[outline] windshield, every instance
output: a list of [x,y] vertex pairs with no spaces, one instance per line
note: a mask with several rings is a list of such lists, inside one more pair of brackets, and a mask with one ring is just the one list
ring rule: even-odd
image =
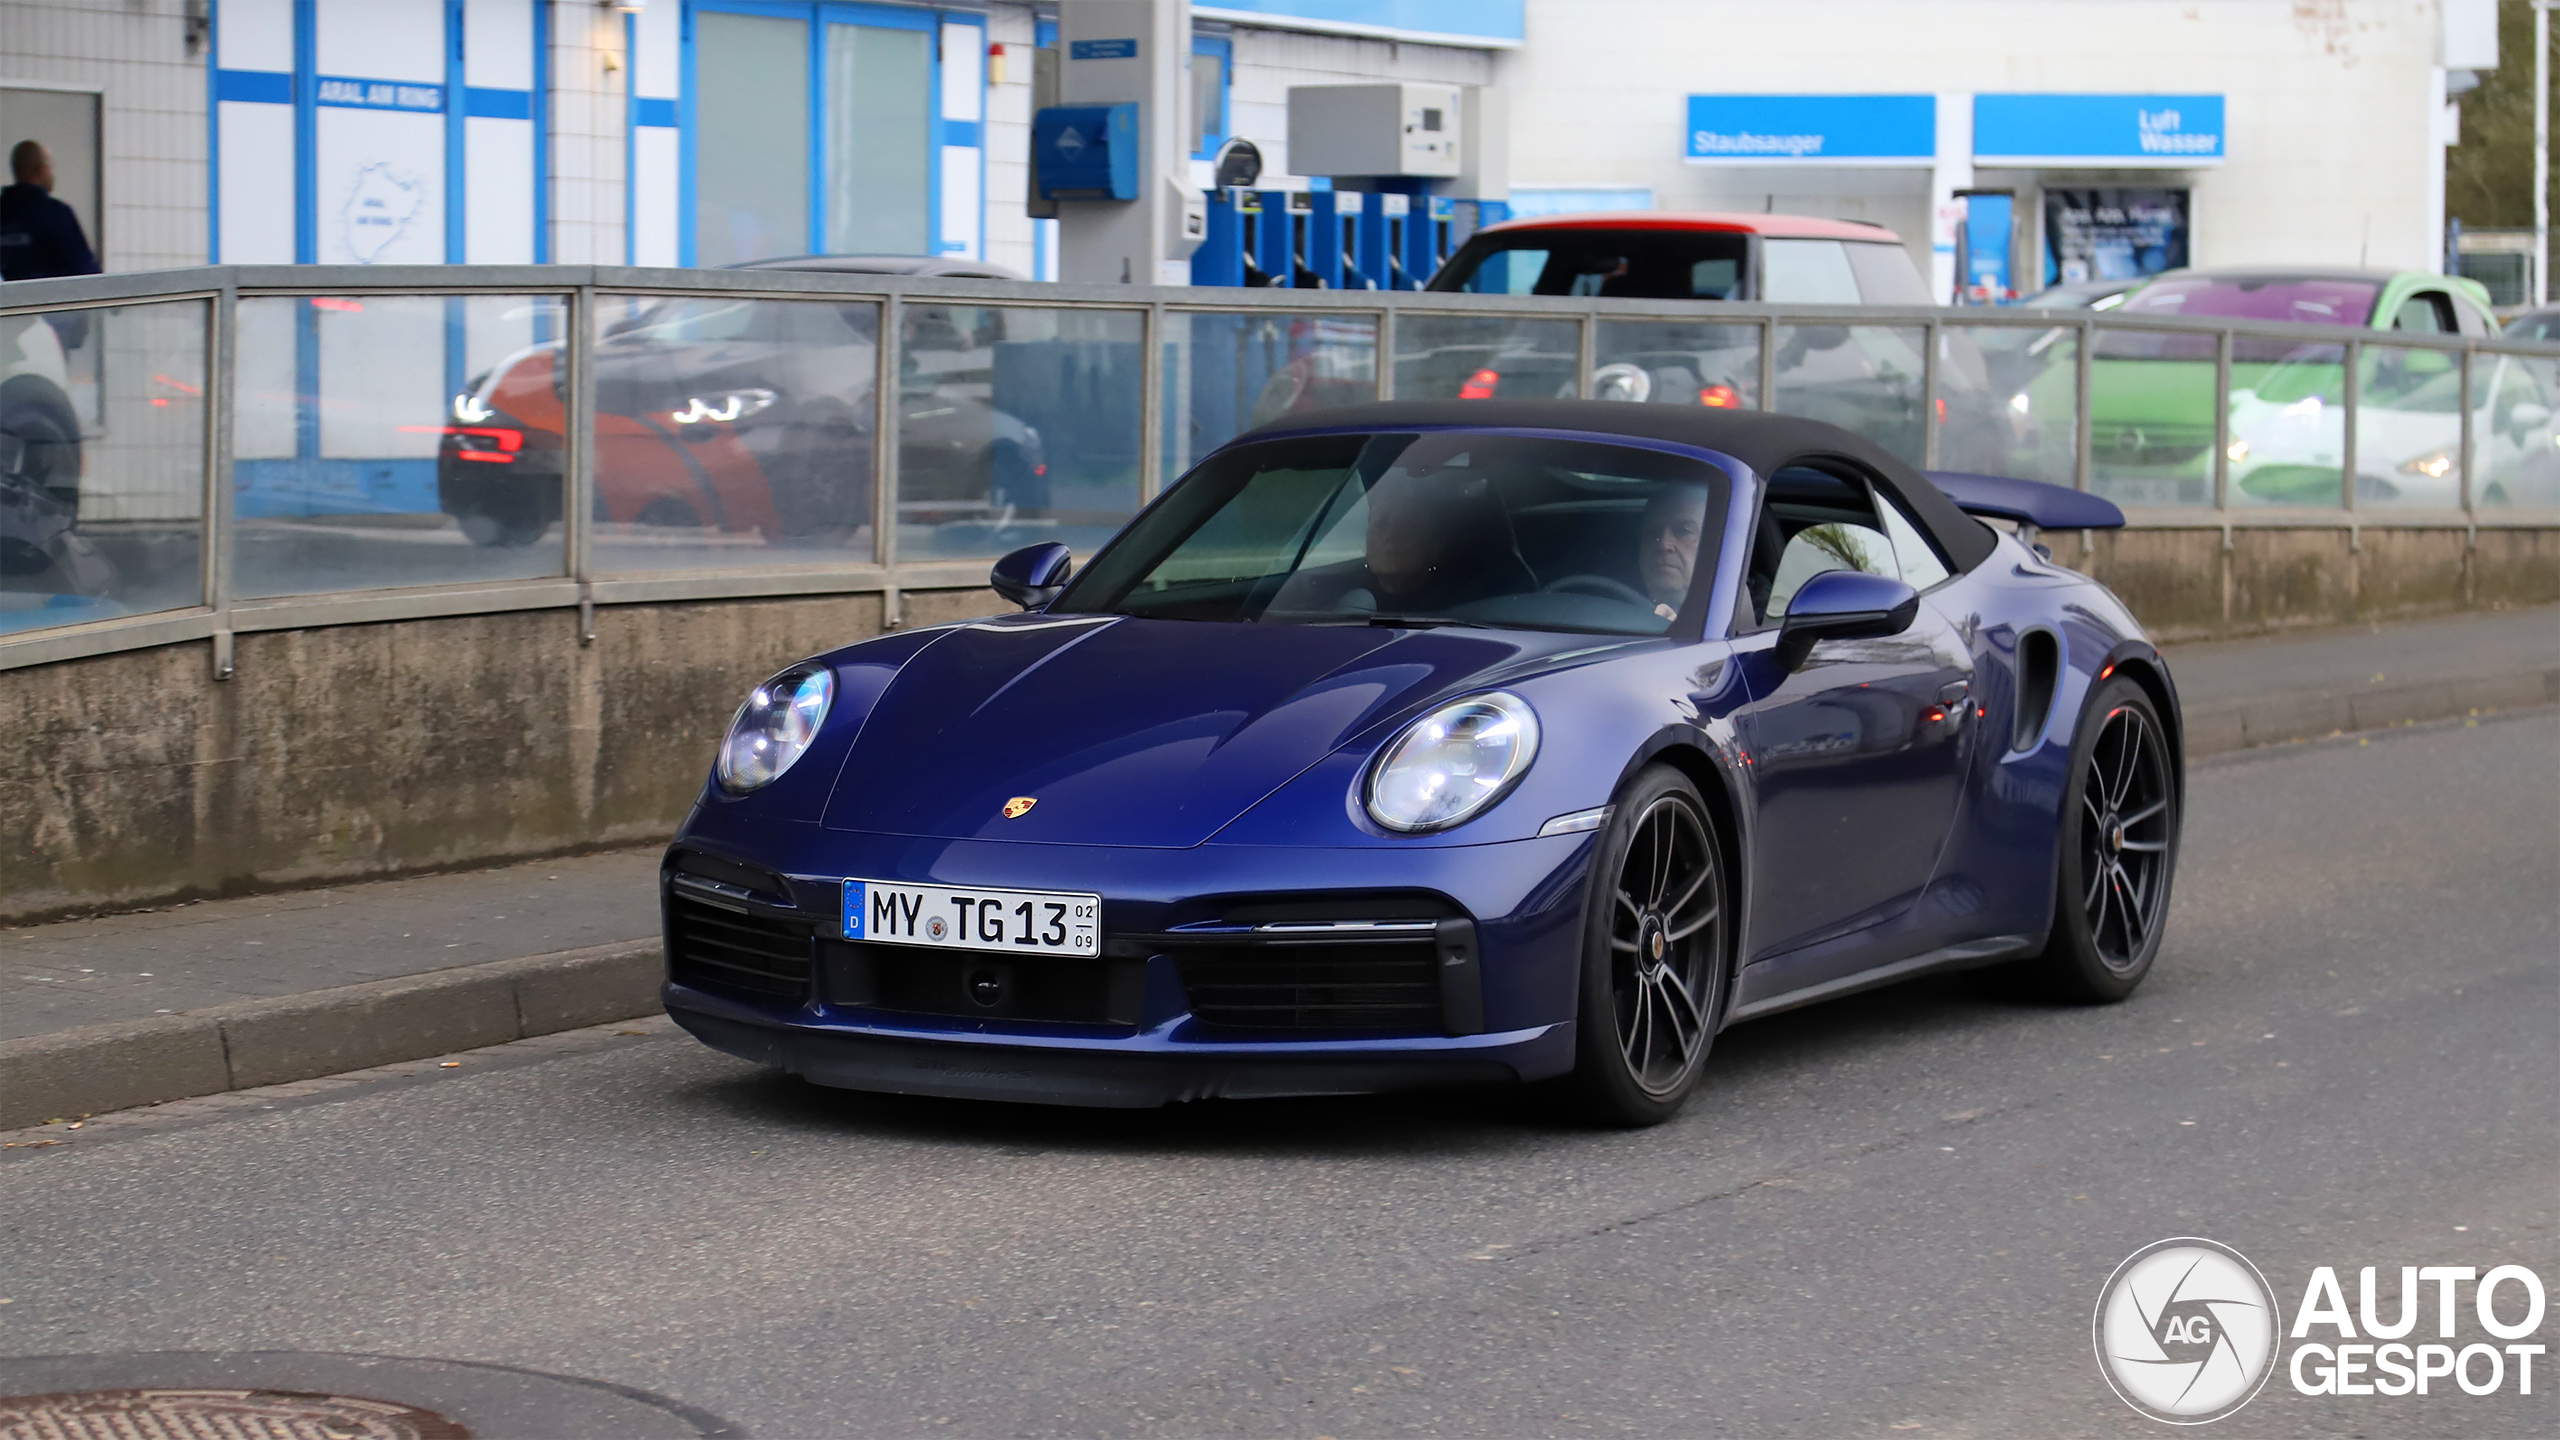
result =
[[2157,280],[2135,292],[2121,307],[2118,313],[2286,321],[2297,323],[2363,326],[2370,316],[2379,287],[2374,282],[2333,279],[2290,279],[2279,277],[2174,277]]
[[1662,635],[1702,592],[1699,561],[1716,553],[1726,482],[1721,470],[1698,460],[1620,445],[1461,431],[1324,437],[1249,444],[1210,458],[1140,519],[1051,608],[1051,613],[1102,613],[1228,623],[1464,625],[1636,635]]
[[1740,300],[1749,238],[1741,232],[1661,229],[1556,228],[1482,234],[1473,239],[1430,284],[1431,290],[1502,294],[1587,295],[1652,298]]

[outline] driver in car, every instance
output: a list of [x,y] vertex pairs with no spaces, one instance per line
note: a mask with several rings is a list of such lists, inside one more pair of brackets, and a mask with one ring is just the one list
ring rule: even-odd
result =
[[1646,504],[1640,525],[1635,567],[1656,615],[1673,620],[1689,591],[1703,535],[1707,496],[1706,486],[1676,483],[1659,489]]

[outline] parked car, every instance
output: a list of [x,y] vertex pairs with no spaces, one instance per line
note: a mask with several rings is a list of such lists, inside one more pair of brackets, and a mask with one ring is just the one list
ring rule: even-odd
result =
[[[1929,306],[1929,290],[1897,233],[1867,223],[1773,214],[1646,211],[1535,217],[1489,226],[1469,238],[1425,287],[1443,293],[1583,295],[1701,302],[1702,323],[1724,302],[1758,301],[1791,305]],[[1923,357],[1913,329],[1883,324],[1794,325],[1781,330],[1774,359],[1787,412],[1829,421],[1911,456],[1924,449]],[[1618,332],[1660,335],[1661,344],[1613,345],[1594,374],[1594,398],[1745,409],[1757,404],[1760,372],[1756,329],[1702,325]],[[1578,393],[1578,354],[1516,335],[1495,344],[1466,340],[1419,351],[1399,336],[1398,393],[1474,399],[1550,398]],[[1939,407],[1941,461],[1959,468],[1995,468],[2009,441],[1990,417],[1948,413]],[[1980,390],[1990,382],[1971,335],[1949,335],[1943,359],[1955,372],[1947,388]]]
[[[873,400],[877,363],[872,304],[678,297],[660,301],[608,329],[595,343],[597,520],[759,535],[769,544],[836,545],[871,522]],[[557,341],[523,349],[475,379],[456,401],[437,457],[440,503],[474,542],[485,545],[530,544],[559,518],[567,400]],[[902,374],[902,504],[951,512],[1044,506],[1046,461],[1037,431],[980,395],[938,389],[939,375]],[[1000,266],[906,257],[815,256],[753,262],[742,269],[1018,279]]]
[[[2091,467],[2117,498],[2139,505],[2211,504],[2216,341],[2209,335],[2118,332],[2103,334],[2093,355],[2090,427]],[[2495,333],[2484,288],[2472,281],[2432,273],[2355,269],[2235,267],[2168,271],[2132,290],[2112,315],[2155,319],[2258,320],[2329,326],[2372,333],[2487,335]],[[2235,346],[2230,381],[2236,403],[2276,366],[2299,357],[2298,342],[2243,339]],[[2070,414],[2073,374],[2069,367],[2052,367],[2021,391],[2037,414]]]
[[2560,344],[2560,304],[2528,311],[2515,316],[2506,322],[2502,332],[2503,338]]
[[2086,281],[2052,286],[2018,302],[2019,306],[2032,309],[2084,309],[2102,312],[2118,308],[2131,292],[2144,283],[2144,276],[2134,278]]
[[752,691],[661,867],[669,1014],[705,1044],[833,1087],[1065,1104],[1144,1107],[1193,1098],[1357,1093],[1431,1084],[1555,1081],[1596,1122],[1649,1125],[1678,1111],[1726,1025],[1926,973],[2003,964],[2045,994],[2096,1003],[2131,995],[2159,953],[2175,870],[2184,792],[2180,714],[2166,665],[2117,597],[1966,512],[2067,529],[2123,523],[2105,499],[2028,481],[1922,475],[1853,433],[1791,415],[1545,400],[1401,402],[1338,410],[1245,434],[1183,476],[1080,571],[1054,541],[1008,554],[989,579],[1028,613],[892,633],[795,663]]
[[[2462,426],[2460,358],[2449,351],[2375,351],[2358,390],[2356,486],[2358,501],[2452,509],[2460,507]],[[2231,479],[2237,495],[2257,502],[2334,505],[2340,502],[2345,426],[2342,366],[2324,352],[2297,356],[2268,369],[2250,389],[2235,391],[2231,412]],[[2493,505],[2560,505],[2560,431],[2555,429],[2549,365],[2489,352],[2475,359],[2472,401],[2473,485],[2480,504]]]

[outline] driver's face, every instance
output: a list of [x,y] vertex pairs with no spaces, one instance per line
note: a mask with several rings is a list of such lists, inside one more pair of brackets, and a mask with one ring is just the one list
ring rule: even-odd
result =
[[1707,496],[1702,486],[1683,484],[1659,492],[1647,506],[1640,531],[1637,560],[1637,570],[1651,599],[1659,604],[1677,609],[1689,591],[1700,547]]

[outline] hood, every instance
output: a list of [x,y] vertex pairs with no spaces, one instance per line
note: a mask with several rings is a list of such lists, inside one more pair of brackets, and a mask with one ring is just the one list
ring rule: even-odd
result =
[[[841,771],[824,817],[828,828],[949,838],[1151,847],[1197,846],[1264,796],[1382,718],[1465,682],[1551,637],[1327,626],[1232,625],[1125,618],[1029,618],[957,626],[906,663],[866,720]],[[1015,796],[1038,802],[1018,819],[1001,814]]]

